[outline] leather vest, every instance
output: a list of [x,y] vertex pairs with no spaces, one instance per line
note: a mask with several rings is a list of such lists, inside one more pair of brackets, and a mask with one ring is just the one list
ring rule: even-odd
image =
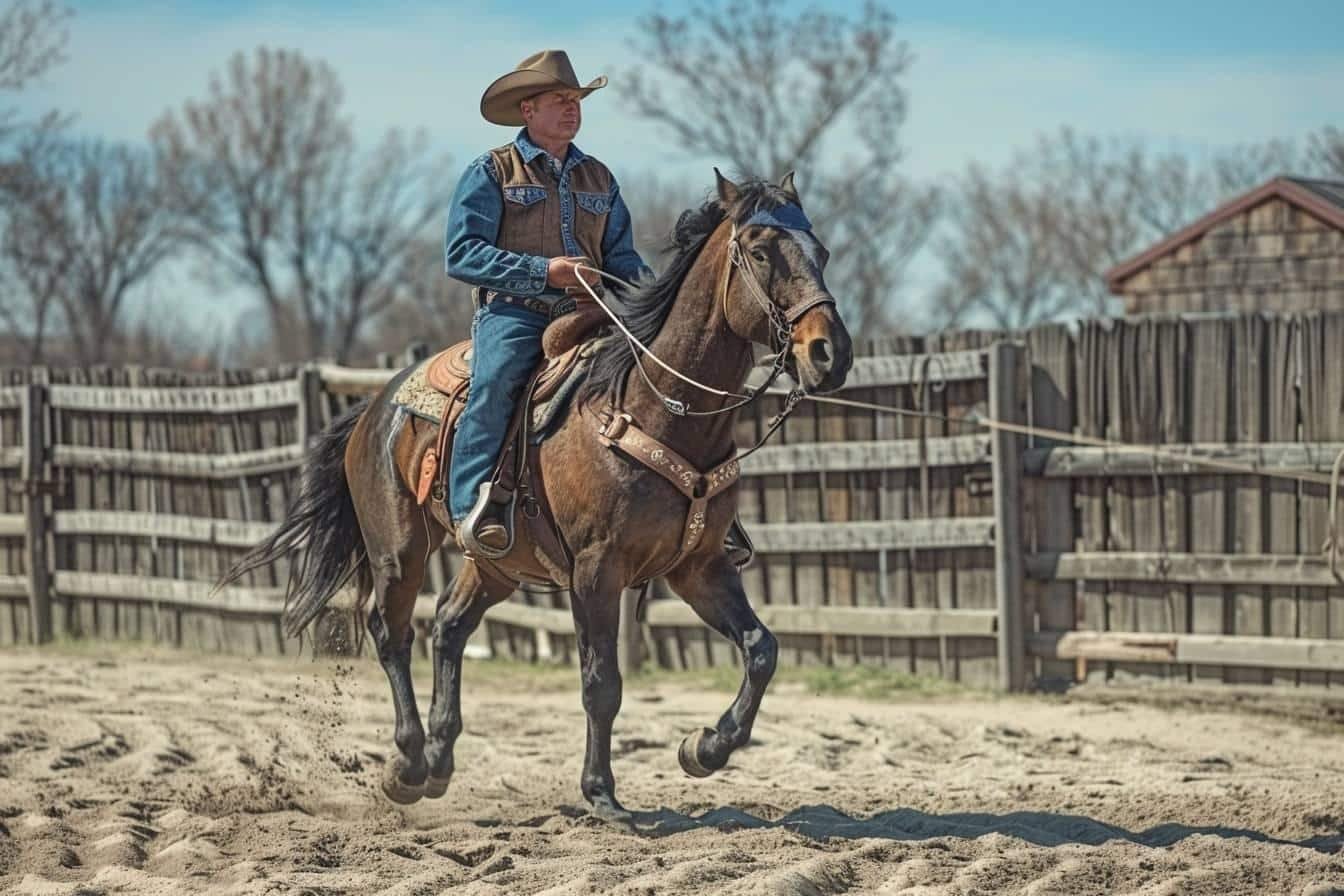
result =
[[[603,265],[602,242],[609,213],[612,176],[604,164],[588,156],[571,168],[565,178],[564,189],[548,163],[546,153],[538,153],[528,165],[515,144],[511,143],[490,151],[504,201],[496,246],[510,251],[546,257],[577,255],[588,256],[600,269]],[[566,217],[570,222],[571,245],[565,245],[561,223]]]

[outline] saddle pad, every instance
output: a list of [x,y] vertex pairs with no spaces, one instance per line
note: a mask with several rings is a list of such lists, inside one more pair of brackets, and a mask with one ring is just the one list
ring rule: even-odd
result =
[[426,374],[431,358],[418,363],[409,375],[402,382],[393,397],[393,404],[403,408],[412,414],[435,423],[442,421],[448,400],[448,396],[430,386],[427,381]]
[[591,355],[581,353],[579,362],[550,398],[533,406],[530,442],[536,446],[550,436],[563,418],[563,412],[567,407],[570,400],[581,384],[591,363]]
[[[570,399],[585,376],[600,341],[592,341],[581,347],[577,362],[548,400],[534,404],[532,416],[533,443],[537,444],[550,434]],[[403,408],[410,413],[436,424],[442,423],[449,397],[428,384],[427,373],[432,358],[419,363],[403,381],[393,396],[393,404]]]

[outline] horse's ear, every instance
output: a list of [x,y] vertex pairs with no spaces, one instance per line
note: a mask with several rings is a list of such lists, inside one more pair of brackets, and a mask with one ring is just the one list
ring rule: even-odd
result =
[[784,175],[779,184],[780,188],[788,195],[795,204],[799,204],[800,202],[798,194],[794,184],[794,171],[792,169]]
[[728,179],[715,166],[716,183],[718,195],[722,203],[729,205],[736,203],[739,197],[740,193],[738,186]]

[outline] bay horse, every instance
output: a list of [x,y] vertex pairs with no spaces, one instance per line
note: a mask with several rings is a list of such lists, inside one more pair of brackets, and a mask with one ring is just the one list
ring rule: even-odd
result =
[[[788,370],[804,391],[830,391],[842,386],[852,362],[852,342],[822,276],[829,253],[811,231],[792,181],[733,183],[715,170],[718,196],[683,214],[674,234],[673,255],[664,274],[625,295],[621,334],[606,336],[560,425],[539,447],[536,461],[553,522],[573,560],[568,581],[556,581],[571,590],[588,732],[580,791],[600,819],[628,822],[631,817],[617,800],[609,744],[622,696],[617,643],[620,594],[656,568],[705,623],[736,644],[744,663],[740,691],[715,726],[688,735],[678,750],[684,771],[702,777],[724,767],[734,749],[746,744],[777,657],[777,641],[752,611],[738,571],[721,546],[738,504],[735,481],[708,501],[695,549],[684,551],[688,498],[661,474],[611,449],[598,435],[601,411],[622,410],[647,435],[703,471],[736,457],[735,426],[755,343],[775,348],[777,367]],[[434,678],[427,732],[417,710],[410,671],[413,610],[429,557],[454,530],[441,501],[418,506],[412,491],[416,461],[436,437],[438,426],[397,414],[391,401],[404,370],[376,395],[348,411],[312,440],[296,497],[278,530],[239,560],[223,581],[284,557],[292,561],[284,615],[288,634],[297,635],[352,576],[362,603],[374,595],[365,625],[392,688],[397,752],[383,772],[382,791],[398,804],[444,795],[454,769],[453,746],[461,731],[460,684],[463,649],[489,607],[507,598],[516,585],[488,575],[470,558],[437,601],[434,623]],[[645,356],[666,367],[643,367]]]

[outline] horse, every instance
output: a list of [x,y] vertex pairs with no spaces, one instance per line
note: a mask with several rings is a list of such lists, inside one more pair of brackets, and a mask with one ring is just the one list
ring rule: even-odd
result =
[[[623,695],[617,643],[620,593],[658,574],[710,626],[735,644],[743,660],[741,689],[715,726],[688,734],[677,751],[685,772],[702,778],[724,767],[733,751],[746,744],[777,659],[777,641],[752,610],[738,571],[722,547],[737,506],[735,426],[739,408],[756,395],[743,395],[756,344],[776,349],[776,371],[785,370],[800,384],[794,395],[841,388],[852,363],[852,342],[822,275],[829,253],[811,230],[789,172],[778,184],[757,179],[735,184],[716,170],[716,195],[680,216],[664,273],[625,293],[622,312],[612,314],[622,333],[605,336],[561,421],[535,451],[551,523],[573,559],[567,577],[576,634],[588,735],[579,789],[596,817],[628,823],[633,816],[617,801],[610,738]],[[444,796],[454,770],[454,745],[462,730],[460,685],[463,648],[489,608],[509,597],[518,582],[490,574],[471,555],[437,601],[433,625],[433,689],[427,731],[419,716],[410,673],[413,610],[429,557],[454,530],[441,500],[420,506],[413,491],[416,461],[437,437],[437,426],[397,414],[391,399],[405,370],[373,397],[354,406],[311,440],[296,496],[277,530],[237,561],[221,583],[283,558],[291,561],[284,613],[287,632],[298,635],[348,580],[356,582],[358,613],[372,594],[365,627],[392,688],[396,750],[381,775],[384,795],[400,804]],[[696,470],[730,469],[733,480],[715,494],[692,499],[656,470],[615,450],[605,433],[613,411]],[[698,539],[688,539],[687,500],[699,500]]]

